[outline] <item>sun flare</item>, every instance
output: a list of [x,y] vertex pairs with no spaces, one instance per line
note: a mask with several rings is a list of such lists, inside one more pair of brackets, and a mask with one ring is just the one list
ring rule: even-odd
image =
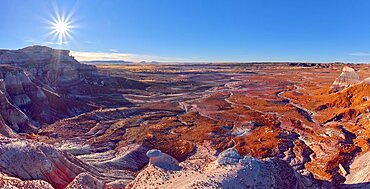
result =
[[71,31],[74,26],[72,25],[71,16],[66,16],[66,17],[59,15],[61,14],[56,14],[56,17],[55,17],[51,19],[53,20],[49,21],[51,32],[50,30],[50,35],[52,35],[55,40],[56,37],[56,44],[62,45],[68,43],[68,39],[69,41],[72,37],[71,35],[72,31]]
[[54,24],[54,28],[55,32],[59,33],[57,34],[61,34],[63,35],[67,32],[68,32],[69,27],[68,23],[64,22],[65,21],[61,21],[59,22],[58,22]]

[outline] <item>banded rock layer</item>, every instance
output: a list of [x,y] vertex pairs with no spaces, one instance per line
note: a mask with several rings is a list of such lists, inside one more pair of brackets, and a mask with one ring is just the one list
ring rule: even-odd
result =
[[342,72],[338,78],[334,81],[331,87],[331,91],[336,92],[353,85],[356,84],[360,83],[360,78],[359,76],[354,69],[346,66],[344,68],[343,66]]

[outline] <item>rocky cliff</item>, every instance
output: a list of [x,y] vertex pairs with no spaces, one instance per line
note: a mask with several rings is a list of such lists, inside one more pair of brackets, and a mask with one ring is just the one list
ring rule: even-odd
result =
[[[23,132],[30,133],[36,132],[38,127],[44,124],[49,124],[54,122],[63,118],[74,116],[99,108],[99,106],[107,104],[106,98],[100,102],[93,97],[101,99],[104,95],[112,96],[116,94],[109,88],[103,89],[104,79],[112,80],[112,77],[110,77],[98,74],[95,66],[82,64],[77,61],[70,55],[68,50],[60,50],[42,46],[32,46],[17,50],[0,50],[0,132],[6,136],[14,136],[14,134]],[[120,95],[118,100],[114,99],[109,105],[114,105],[123,106],[131,104]]]
[[89,65],[81,64],[77,61],[70,55],[68,50],[64,50],[54,49],[48,47],[40,46],[32,46],[17,50],[0,50],[0,64],[8,64],[14,66],[20,67],[26,70],[30,75],[47,84],[53,87],[58,87],[56,86],[81,82],[85,74],[96,73],[96,67]]

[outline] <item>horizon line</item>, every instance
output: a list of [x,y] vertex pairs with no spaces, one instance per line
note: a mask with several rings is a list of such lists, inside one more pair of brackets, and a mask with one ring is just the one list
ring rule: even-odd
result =
[[165,56],[161,56],[142,54],[129,53],[113,52],[108,50],[108,52],[90,51],[76,51],[61,47],[56,47],[48,45],[34,44],[23,47],[15,49],[0,48],[0,50],[20,50],[27,47],[36,46],[42,46],[58,50],[70,50],[70,55],[74,57],[77,61],[82,62],[114,62],[121,61],[129,63],[186,63],[190,64],[193,63],[197,64],[218,63],[306,63],[329,64],[337,63],[346,64],[369,64],[370,60],[368,61],[343,61],[339,60],[325,61],[313,61],[291,60],[239,60],[235,61],[229,60],[209,60],[198,58],[182,58]]

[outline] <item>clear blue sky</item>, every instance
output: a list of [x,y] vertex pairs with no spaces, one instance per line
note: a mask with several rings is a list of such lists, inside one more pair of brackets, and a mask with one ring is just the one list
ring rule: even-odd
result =
[[[363,61],[370,62],[370,1],[364,0],[221,0],[87,0],[73,1],[67,0],[59,1],[37,0],[0,0],[0,48],[15,49],[34,44],[47,44],[53,47],[59,47],[81,52],[118,53],[133,55],[137,57],[144,56],[157,58],[161,60],[170,60],[174,59],[194,61],[198,60],[221,61],[349,61],[356,62]],[[67,40],[68,44],[60,45],[53,44],[52,38],[46,34],[52,29],[44,20],[50,20],[55,11],[57,5],[59,12],[74,13],[71,19],[76,28],[72,29],[71,34],[74,38]]]

